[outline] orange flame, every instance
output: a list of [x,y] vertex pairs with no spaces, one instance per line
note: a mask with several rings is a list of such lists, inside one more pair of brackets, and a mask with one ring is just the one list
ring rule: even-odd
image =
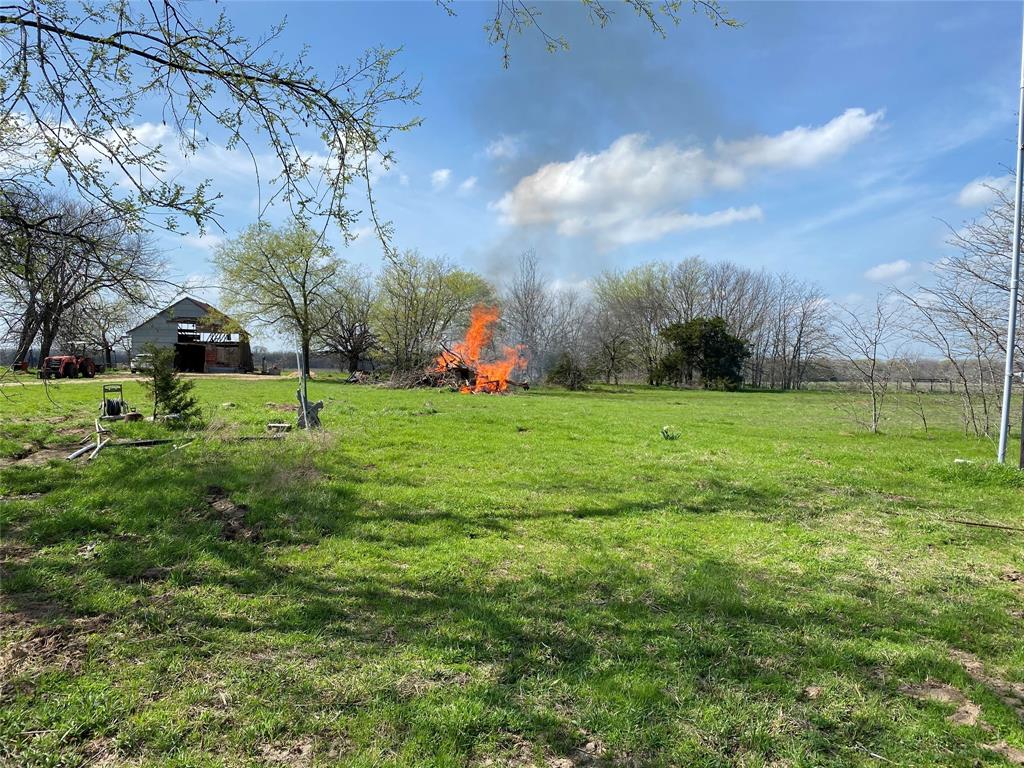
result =
[[471,311],[470,324],[463,341],[456,342],[450,350],[443,351],[436,359],[436,370],[445,371],[464,366],[477,372],[475,384],[459,387],[462,393],[481,392],[495,393],[507,391],[509,378],[514,371],[526,365],[525,347],[518,345],[514,347],[503,347],[502,356],[499,360],[488,362],[481,360],[482,351],[492,342],[494,332],[493,327],[501,317],[497,306],[489,307],[479,303]]

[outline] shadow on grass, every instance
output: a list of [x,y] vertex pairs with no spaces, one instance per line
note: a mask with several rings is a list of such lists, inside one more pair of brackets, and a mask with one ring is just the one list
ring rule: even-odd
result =
[[[388,764],[408,764],[411,749],[427,764],[444,751],[461,764],[529,750],[545,759],[559,757],[582,764],[588,743],[599,744],[606,765],[765,763],[782,758],[840,765],[865,750],[906,758],[899,745],[910,741],[923,765],[946,754],[978,754],[968,733],[940,728],[945,712],[919,712],[897,696],[898,681],[931,675],[967,684],[938,649],[950,643],[983,648],[996,625],[981,596],[935,606],[869,574],[835,569],[772,571],[704,550],[694,541],[653,565],[568,540],[550,558],[514,548],[526,526],[585,520],[601,522],[650,513],[740,513],[765,501],[756,488],[710,479],[697,490],[697,501],[614,503],[570,510],[541,509],[528,514],[460,514],[392,502],[371,506],[360,486],[366,470],[332,452],[324,461],[311,446],[231,449],[170,460],[158,455],[118,454],[84,472],[59,469],[46,498],[4,507],[6,535],[32,553],[5,564],[4,602],[15,611],[58,622],[105,612],[113,622],[93,660],[96,665],[149,664],[159,695],[70,730],[69,766],[99,733],[112,738],[130,755],[153,757],[163,750],[155,725],[138,725],[139,712],[165,703],[187,685],[174,669],[220,681],[238,705],[231,719],[217,719],[181,693],[190,724],[172,724],[181,754],[207,755],[213,742],[228,754],[251,755],[266,743],[314,737]],[[27,689],[18,700],[14,757],[66,724]],[[227,491],[260,541],[231,541],[207,497],[212,485]],[[47,697],[73,697],[75,672],[49,678]],[[21,473],[11,487],[26,487],[47,473],[37,468]],[[127,672],[113,673],[104,685],[125,688],[138,684]],[[466,538],[480,538],[480,553],[462,557]],[[829,692],[824,701],[805,693],[811,686]],[[536,535],[523,546],[548,544]]]

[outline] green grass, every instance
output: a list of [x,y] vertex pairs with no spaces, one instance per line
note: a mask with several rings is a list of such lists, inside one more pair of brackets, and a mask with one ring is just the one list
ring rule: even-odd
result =
[[[313,383],[310,396],[325,399],[326,432],[273,442],[234,442],[221,438],[262,432],[267,421],[295,418],[268,405],[294,403],[294,379],[204,380],[196,386],[212,425],[208,436],[183,448],[107,449],[91,464],[10,465],[0,471],[4,555],[0,722],[0,763],[22,766],[136,765],[153,766],[322,765],[367,766],[693,766],[1000,765],[1004,759],[983,744],[1024,745],[1023,723],[989,680],[1024,681],[1021,607],[1024,533],[959,525],[950,517],[1024,526],[1024,478],[992,463],[993,444],[961,435],[952,399],[938,394],[927,399],[933,430],[920,431],[906,401],[896,403],[882,435],[867,435],[849,420],[842,396],[831,393],[709,393],[628,387],[577,393],[541,390],[501,398]],[[0,404],[0,455],[18,455],[34,445],[75,442],[97,412],[99,383],[58,384],[49,403],[41,386],[10,389]],[[982,709],[975,727],[950,723],[953,706],[910,698],[900,687],[930,679],[951,684]],[[208,504],[211,485],[248,507],[243,523],[259,540],[225,540],[224,518]],[[955,649],[980,657],[988,683],[950,656]],[[159,434],[160,426],[116,424],[117,437]],[[142,392],[132,382],[125,396],[141,406]],[[662,439],[665,424],[680,437]]]

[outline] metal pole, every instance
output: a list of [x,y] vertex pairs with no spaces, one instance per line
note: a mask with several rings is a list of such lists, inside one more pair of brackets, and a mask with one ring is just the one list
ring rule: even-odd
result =
[[300,379],[300,387],[298,391],[300,406],[302,414],[302,423],[305,429],[309,430],[308,415],[308,409],[307,405],[308,399],[305,381],[304,364],[303,354],[300,351],[302,345],[297,345],[296,350],[296,356],[298,372]]
[[1024,166],[1024,30],[1022,31],[1021,77],[1018,119],[1017,155],[1015,184],[1013,233],[1008,326],[1007,334],[1005,368],[998,451],[998,462],[1004,464],[1008,437],[1013,376],[1013,369],[1017,324],[1020,263],[1022,201],[1022,190]]

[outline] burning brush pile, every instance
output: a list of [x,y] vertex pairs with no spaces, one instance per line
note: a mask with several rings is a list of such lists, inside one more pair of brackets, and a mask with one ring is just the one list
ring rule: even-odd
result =
[[510,385],[529,389],[527,381],[516,381],[511,377],[526,366],[527,360],[524,346],[503,347],[501,358],[488,362],[482,358],[493,339],[494,327],[500,318],[498,307],[489,307],[481,304],[474,307],[471,313],[470,324],[463,341],[454,343],[450,348],[442,347],[442,352],[436,359],[433,369],[427,371],[421,380],[417,382],[419,386],[450,387],[464,393],[500,393],[508,391]]

